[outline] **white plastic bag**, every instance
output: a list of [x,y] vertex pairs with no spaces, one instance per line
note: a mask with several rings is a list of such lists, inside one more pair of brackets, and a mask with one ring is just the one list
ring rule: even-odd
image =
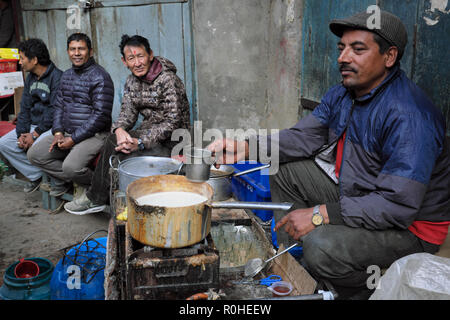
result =
[[379,284],[374,292],[369,299],[372,300],[450,300],[450,259],[433,255],[428,253],[418,253],[406,256],[394,262],[380,279]]

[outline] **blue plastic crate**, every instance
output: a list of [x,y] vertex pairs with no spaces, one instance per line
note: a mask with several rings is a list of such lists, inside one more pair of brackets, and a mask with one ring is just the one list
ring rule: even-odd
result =
[[[236,198],[241,201],[260,202],[271,202],[271,197],[269,181],[269,167],[261,170],[237,177],[232,176],[232,191]],[[252,163],[246,162],[231,165],[235,168],[236,173],[264,165],[260,163]],[[258,216],[263,222],[269,221],[273,215],[273,211],[269,210],[252,210],[254,214]]]

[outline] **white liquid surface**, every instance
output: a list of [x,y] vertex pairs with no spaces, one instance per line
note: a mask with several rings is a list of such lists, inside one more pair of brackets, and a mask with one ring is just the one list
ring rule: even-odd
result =
[[195,205],[199,204],[208,200],[205,196],[200,195],[196,193],[186,192],[157,192],[159,193],[154,193],[143,196],[136,199],[137,203],[141,206],[146,205],[152,206],[167,207],[183,207]]

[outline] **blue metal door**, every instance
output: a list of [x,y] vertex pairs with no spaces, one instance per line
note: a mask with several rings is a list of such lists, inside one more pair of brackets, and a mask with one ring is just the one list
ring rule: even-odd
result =
[[25,0],[21,2],[23,20],[26,38],[37,37],[42,39],[47,43],[53,60],[58,67],[65,71],[71,66],[66,51],[66,38],[74,32],[83,32],[91,36],[96,61],[110,73],[115,85],[115,96],[113,114],[113,120],[117,117],[119,112],[126,78],[130,72],[122,64],[119,46],[122,34],[138,34],[149,39],[151,47],[156,56],[164,56],[173,62],[177,68],[179,77],[184,81],[191,106],[191,122],[197,118],[196,84],[194,50],[192,42],[191,7],[191,0],[127,0],[77,1],[73,0],[53,1]]

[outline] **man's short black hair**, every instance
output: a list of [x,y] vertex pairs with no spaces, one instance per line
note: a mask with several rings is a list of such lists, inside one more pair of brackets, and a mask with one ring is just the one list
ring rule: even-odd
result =
[[[384,54],[390,47],[395,46],[395,45],[390,44],[387,40],[375,33],[371,33],[373,34],[374,41],[378,44],[379,48],[379,52],[380,54]],[[398,55],[394,64],[395,65],[397,65],[399,62],[401,58],[399,55]]]
[[83,33],[74,33],[68,37],[67,42],[67,50],[69,47],[70,42],[75,41],[83,41],[85,42],[87,46],[89,51],[92,49],[92,46],[90,38],[85,34]]
[[51,62],[49,52],[44,42],[40,39],[33,38],[28,40],[21,42],[18,47],[19,51],[23,52],[26,57],[31,60],[36,57],[40,65],[44,66],[48,66]]
[[379,46],[379,50],[380,54],[384,54],[392,45],[386,40],[377,34],[375,33],[373,33],[374,40]]
[[138,47],[143,45],[148,54],[151,54],[151,50],[149,40],[144,37],[137,35],[135,35],[131,37],[125,34],[123,34],[121,39],[120,46],[119,44],[121,54],[125,59],[124,51],[124,47],[128,45],[130,46],[134,46]]

